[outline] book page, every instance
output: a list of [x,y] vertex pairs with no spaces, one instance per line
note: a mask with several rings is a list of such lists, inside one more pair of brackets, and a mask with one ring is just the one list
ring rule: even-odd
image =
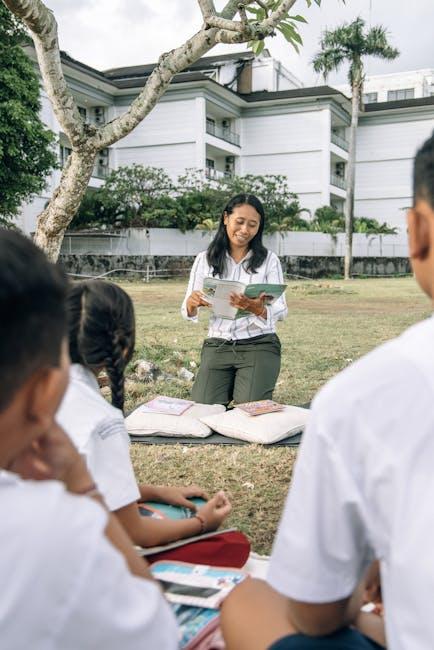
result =
[[230,293],[244,293],[246,285],[240,282],[223,280],[215,278],[205,278],[203,288],[203,293],[206,299],[210,304],[215,316],[221,318],[233,320],[237,313],[237,308],[230,305]]
[[181,562],[163,560],[152,565],[151,571],[155,579],[159,581],[169,602],[207,608],[216,609],[233,588],[243,580],[247,575],[237,569],[214,567],[203,565],[197,565]]

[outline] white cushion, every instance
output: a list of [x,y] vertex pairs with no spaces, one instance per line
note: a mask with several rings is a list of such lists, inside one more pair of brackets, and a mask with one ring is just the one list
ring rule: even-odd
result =
[[165,436],[194,437],[208,437],[212,432],[208,425],[200,421],[200,417],[211,416],[219,417],[219,414],[225,413],[225,407],[221,405],[194,404],[181,415],[173,415],[145,412],[139,407],[128,416],[125,420],[128,432],[132,437],[152,435]]
[[240,409],[236,408],[223,414],[202,417],[201,422],[220,434],[254,443],[269,444],[276,442],[302,431],[307,422],[310,410],[294,406],[285,406],[283,411],[251,416]]

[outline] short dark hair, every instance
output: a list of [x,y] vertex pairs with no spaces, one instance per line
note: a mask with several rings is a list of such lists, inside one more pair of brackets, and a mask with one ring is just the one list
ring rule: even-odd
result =
[[260,217],[259,229],[255,236],[249,243],[249,249],[253,252],[246,264],[246,271],[254,274],[263,263],[267,256],[267,250],[263,244],[262,239],[265,223],[265,213],[264,208],[260,200],[255,195],[242,193],[234,196],[228,202],[223,210],[216,235],[210,244],[207,250],[207,259],[208,263],[213,269],[213,276],[219,275],[221,277],[225,275],[226,269],[226,255],[230,250],[229,240],[224,222],[225,215],[231,215],[234,209],[243,205],[249,205],[254,208]]
[[421,148],[417,152],[414,162],[413,181],[413,199],[415,203],[418,198],[424,198],[434,210],[434,132],[429,139],[425,141]]
[[66,278],[62,270],[49,262],[43,252],[28,238],[16,231],[0,228],[0,411],[6,408],[16,392],[35,371],[45,368],[56,367],[60,364],[61,344],[66,334],[66,311],[65,302],[67,286]]
[[128,294],[121,287],[111,282],[97,279],[72,283],[69,289],[67,302],[70,358],[73,363],[78,363],[94,370],[105,368],[110,380],[112,404],[123,411],[124,405],[124,374],[126,366],[133,354],[135,343],[135,320],[133,303]]

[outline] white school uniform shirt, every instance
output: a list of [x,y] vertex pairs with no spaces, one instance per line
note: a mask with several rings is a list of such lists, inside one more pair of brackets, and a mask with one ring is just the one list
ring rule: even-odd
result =
[[[267,313],[266,319],[253,315],[231,320],[214,317],[210,310],[208,337],[230,340],[239,340],[267,334],[276,333],[276,322],[285,318],[287,314],[287,307],[284,293],[271,305],[266,307]],[[274,284],[284,284],[282,269],[279,258],[275,253],[268,251],[267,256],[262,265],[257,269],[256,273],[249,273],[246,269],[246,263],[253,253],[249,251],[245,258],[238,263],[227,253],[226,258],[226,274],[220,279],[238,281],[247,284],[265,283]],[[212,267],[208,264],[206,250],[197,255],[192,267],[187,291],[181,309],[182,316],[186,319],[194,322],[198,322],[198,317],[188,317],[187,310],[187,299],[194,290],[202,290],[204,279],[212,276]]]
[[379,347],[332,379],[316,397],[295,469],[295,473],[275,542],[269,569],[268,581],[275,589],[291,598],[308,603],[324,603],[346,598],[352,593],[370,561],[380,559],[388,650],[431,650],[434,646],[434,618],[433,614],[434,578],[434,318],[412,327],[399,337]]
[[88,498],[71,495],[65,491],[63,485],[56,481],[23,481],[17,475],[0,470],[0,585],[0,646],[5,650],[93,650],[100,648],[106,650],[136,650],[140,648],[174,650],[178,647],[176,623],[170,610],[156,584],[130,574],[124,558],[108,541],[103,533],[107,523],[107,513],[99,504]]
[[85,456],[88,468],[106,502],[108,509],[113,511],[138,500],[140,495],[129,452],[129,437],[126,429],[122,412],[107,402],[101,394],[96,377],[91,371],[79,364],[72,364],[70,370],[70,379],[68,387],[56,417],[58,423],[70,437],[81,454]]

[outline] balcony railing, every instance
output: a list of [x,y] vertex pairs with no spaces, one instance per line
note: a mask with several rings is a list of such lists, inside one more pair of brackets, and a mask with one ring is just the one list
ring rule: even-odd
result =
[[349,144],[347,140],[346,140],[342,137],[332,132],[331,135],[331,142],[348,152],[349,148]]
[[226,141],[237,146],[240,146],[240,138],[238,134],[232,131],[228,128],[218,127],[213,122],[207,121],[206,124],[206,132],[209,134]]
[[224,172],[211,167],[206,167],[205,170],[205,174],[206,178],[213,180],[217,180],[225,178],[230,178],[234,175],[230,172],[224,171],[226,172]]
[[334,174],[331,174],[330,179],[330,181],[331,185],[335,186],[343,190],[346,190],[346,180],[343,178]]

